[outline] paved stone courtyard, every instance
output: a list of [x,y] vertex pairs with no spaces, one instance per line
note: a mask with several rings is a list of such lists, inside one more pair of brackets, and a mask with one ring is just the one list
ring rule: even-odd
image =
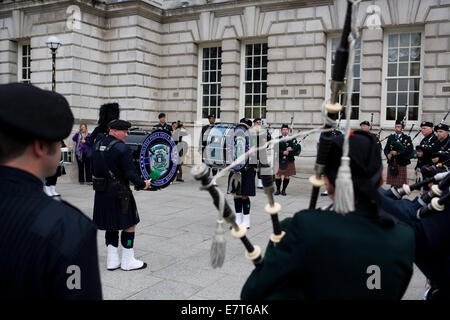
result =
[[[185,183],[175,183],[163,190],[134,192],[141,220],[137,228],[135,242],[135,255],[149,264],[147,268],[139,271],[127,272],[120,270],[106,271],[106,249],[104,243],[104,231],[98,231],[99,260],[104,299],[185,299],[204,300],[239,299],[241,288],[254,266],[244,257],[244,246],[227,232],[226,260],[221,269],[213,269],[209,262],[211,239],[215,231],[217,212],[208,193],[199,189],[199,184],[190,177],[188,167],[183,167]],[[264,190],[257,190],[257,196],[252,198],[251,221],[251,228],[248,233],[249,239],[264,250],[267,244],[272,228],[270,219],[263,209],[267,202]],[[285,197],[276,197],[282,206],[281,219],[291,216],[300,209],[308,207],[311,188],[305,174],[292,178]],[[70,183],[61,179],[56,187],[63,198],[78,207],[87,215],[92,218],[94,192],[91,186]],[[414,276],[403,299],[422,299],[426,286],[426,280],[422,273],[415,267]],[[318,206],[324,206],[331,202],[327,197],[320,197]],[[226,179],[221,179],[217,182],[221,190],[225,191]],[[227,199],[232,207],[232,197],[228,195]]]

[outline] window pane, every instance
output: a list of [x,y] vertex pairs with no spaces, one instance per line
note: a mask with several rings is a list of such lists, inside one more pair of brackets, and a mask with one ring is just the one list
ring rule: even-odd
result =
[[408,119],[411,120],[418,120],[418,108],[416,107],[412,108],[409,108],[408,111]]
[[267,68],[267,63],[268,59],[267,56],[263,56],[262,59],[262,67]]
[[210,99],[210,106],[216,106],[218,105],[216,96],[211,96]]
[[359,119],[359,107],[352,107],[351,114],[351,119]]
[[255,57],[254,60],[254,67],[256,68],[260,68],[261,66],[261,57]]
[[22,69],[22,79],[27,79],[27,76],[26,69]]
[[211,74],[210,72],[210,82],[215,82],[217,81],[216,76],[216,72],[212,72]]
[[398,91],[408,91],[408,79],[399,79],[398,82]]
[[203,94],[209,94],[209,85],[203,85]]
[[261,84],[259,83],[254,83],[254,93],[260,93],[261,91]]
[[261,55],[261,44],[255,44],[254,47],[254,55]]
[[399,60],[402,61],[408,61],[409,59],[409,48],[403,48],[399,50]]
[[359,92],[360,90],[360,81],[359,79],[355,79],[353,82],[353,92]]
[[266,43],[265,42],[262,46],[262,53],[263,55],[267,55],[268,48],[268,44]]
[[203,106],[209,106],[209,97],[208,96],[204,96],[203,99]]
[[209,70],[209,60],[203,60],[203,67],[202,67],[204,71]]
[[409,93],[409,105],[418,106],[419,102],[419,93],[417,92],[411,92],[413,93]]
[[251,56],[252,54],[252,45],[246,45],[246,54],[247,56]]
[[410,60],[413,61],[420,61],[420,47],[418,48],[411,48]]
[[400,34],[400,47],[406,47],[410,46],[410,34],[408,33],[403,33],[405,34]]
[[260,106],[261,99],[260,95],[256,94],[258,95],[254,95],[253,98],[253,106]]
[[252,70],[250,69],[246,71],[246,81],[251,81],[252,79]]
[[245,86],[245,93],[247,94],[251,94],[252,92],[252,84],[250,83],[246,83]]
[[396,114],[395,116],[396,110],[396,108],[387,108],[386,111],[386,120],[396,120]]
[[390,63],[389,65],[388,63],[388,76],[397,76],[397,64],[393,63],[395,64]]
[[203,75],[202,82],[209,82],[208,72],[207,74],[207,72],[203,72]]
[[356,77],[360,77],[360,66],[358,65],[354,65],[353,68],[353,76]]
[[245,108],[245,117],[248,118],[252,118],[252,108]]
[[252,66],[252,58],[250,57],[248,57],[245,59],[246,63],[245,68],[251,68]]
[[261,118],[265,119],[266,117],[266,108],[262,107],[264,108],[261,108]]
[[412,91],[419,91],[420,85],[420,79],[416,78],[417,79],[410,79],[409,82],[410,82],[409,86],[409,90]]
[[396,104],[396,93],[388,93],[387,96],[387,105],[390,106],[395,106]]
[[266,81],[267,79],[267,69],[262,69],[262,71],[261,80]]
[[213,47],[212,49],[211,47],[211,52],[210,57],[212,58],[216,58],[218,53],[217,47]]
[[216,59],[212,59],[211,61],[210,59],[210,70],[217,70],[217,61]]
[[208,114],[208,109],[207,108],[203,108],[202,113],[202,118],[207,118]]
[[386,90],[391,91],[396,91],[397,89],[397,80],[388,80],[388,89]]
[[389,35],[389,42],[388,40],[389,46],[390,48],[397,47],[398,47],[398,35],[396,34],[392,34],[394,35]]
[[402,106],[407,105],[407,93],[399,93],[398,96],[398,106]]
[[253,118],[257,118],[261,117],[261,109],[259,108],[254,108],[253,111]]
[[209,58],[209,48],[204,48],[203,51],[203,58]]
[[267,83],[263,82],[262,84],[262,88],[261,92],[265,94],[266,92],[267,94]]
[[252,96],[250,95],[246,95],[245,98],[245,106],[251,106],[252,104]]
[[408,63],[399,63],[399,76],[408,76]]
[[253,72],[253,80],[261,80],[261,70],[259,69],[254,69]]
[[421,33],[411,33],[411,46],[421,46]]
[[388,62],[397,62],[398,60],[398,49],[390,49],[388,52]]
[[262,106],[266,106],[267,104],[267,96],[263,94],[261,97],[261,104]]
[[355,53],[354,63],[360,63],[360,50],[356,50]]
[[352,101],[351,105],[354,106],[359,106],[359,93],[355,93],[353,94],[352,95]]
[[411,63],[410,68],[410,75],[413,76],[419,76],[420,74],[420,63]]
[[219,85],[210,85],[210,90],[211,94],[215,95],[216,93],[217,95],[217,86]]

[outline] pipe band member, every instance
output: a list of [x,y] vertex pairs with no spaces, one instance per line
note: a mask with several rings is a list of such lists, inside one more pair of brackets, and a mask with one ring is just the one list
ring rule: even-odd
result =
[[[380,209],[377,203],[378,194],[377,189],[383,183],[381,158],[375,138],[370,134],[357,130],[349,139],[349,148],[350,166],[354,191],[355,211],[344,215],[331,210],[304,210],[282,221],[281,225],[286,234],[275,247],[269,242],[262,266],[255,268],[247,280],[241,292],[241,299],[309,299],[313,300],[338,299],[401,299],[406,290],[412,275],[415,245],[413,229],[403,224],[396,224],[397,220]],[[330,198],[334,200],[335,190],[335,183],[341,160],[344,136],[333,137],[325,166],[324,178]]]
[[62,140],[69,136],[73,127],[74,118],[67,100],[58,93],[41,89],[29,84],[13,83],[0,85],[0,231],[2,238],[0,249],[1,262],[0,267],[0,300],[73,300],[102,299],[102,292],[98,264],[97,241],[97,229],[90,219],[79,210],[63,200],[58,201],[43,192],[43,178],[54,175],[61,157],[60,149]]
[[[137,189],[148,189],[150,185],[150,180],[142,180],[133,162],[131,149],[124,143],[127,136],[127,130],[132,126],[128,121],[116,120],[109,124],[109,134],[97,143],[93,155],[93,163],[95,176],[93,180],[95,193],[93,220],[99,230],[105,230],[105,241],[107,248],[107,270],[114,270],[120,268],[127,271],[146,268],[146,263],[135,258],[133,249],[136,226],[140,221],[135,201],[129,183],[133,183]],[[121,230],[122,257],[120,260],[118,251],[119,239],[119,230]]]
[[[284,196],[286,196],[286,189],[288,185],[290,180],[290,176],[296,175],[295,160],[294,156],[299,156],[301,151],[301,147],[295,138],[291,140],[282,142],[278,144],[278,158],[279,168],[276,174],[275,180],[276,186],[276,190],[275,195],[280,195],[280,189],[282,184],[283,186],[281,193]],[[281,128],[281,133],[282,135],[278,138],[283,138],[288,136],[289,132],[289,128],[287,124],[283,124]],[[282,182],[282,176],[284,176],[284,180]]]

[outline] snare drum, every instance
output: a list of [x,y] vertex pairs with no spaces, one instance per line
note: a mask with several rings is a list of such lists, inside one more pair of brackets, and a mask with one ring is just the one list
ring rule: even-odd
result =
[[[239,125],[228,123],[219,123],[209,129],[205,132],[206,140],[206,146],[203,155],[203,160],[208,167],[222,169],[229,165],[244,153],[248,151],[250,146],[248,129],[243,125]],[[238,171],[244,168],[248,162],[248,156],[246,156],[244,160],[232,168],[235,170]]]
[[65,148],[61,148],[61,158],[60,162],[66,164],[72,164],[73,160],[73,151],[71,148],[63,147]]
[[148,180],[152,171],[157,169],[161,174],[159,179],[151,182],[151,186],[155,189],[165,188],[172,182],[176,175],[177,164],[178,160],[178,153],[176,145],[170,135],[166,131],[158,129],[151,132],[141,131],[130,131],[126,139],[125,144],[131,148],[134,162],[138,172],[140,172],[143,179]]

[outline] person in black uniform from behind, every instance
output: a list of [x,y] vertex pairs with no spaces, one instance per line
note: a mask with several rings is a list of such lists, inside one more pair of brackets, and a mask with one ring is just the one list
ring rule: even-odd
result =
[[[239,225],[243,225],[248,228],[250,228],[250,215],[251,203],[249,197],[252,197],[256,195],[255,184],[255,165],[251,164],[247,164],[247,166],[241,169],[240,173],[241,175],[241,188],[236,192],[234,197],[234,201],[236,216],[236,223]],[[239,123],[242,124],[249,130],[252,125],[252,121],[246,118],[242,118]],[[230,171],[229,180],[229,184],[230,186],[230,181],[234,173]]]
[[158,115],[159,123],[153,127],[155,128],[153,129],[161,129],[166,131],[170,134],[172,134],[173,128],[172,130],[172,126],[166,123],[166,117],[165,113],[161,113]]
[[[141,269],[147,266],[143,261],[135,259],[133,247],[136,225],[140,222],[135,200],[129,185],[130,180],[138,189],[148,189],[150,185],[150,180],[143,180],[139,175],[133,162],[131,149],[124,143],[127,136],[127,130],[131,127],[131,123],[121,120],[115,120],[109,124],[109,134],[102,140],[98,142],[93,154],[94,174],[95,172],[94,185],[95,194],[93,219],[99,230],[105,230],[105,241],[107,248],[107,270],[114,270],[120,268],[127,271]],[[118,251],[119,230],[121,230],[122,258],[120,261]]]
[[54,174],[60,159],[60,141],[68,136],[72,130],[74,119],[67,101],[63,96],[57,93],[40,89],[29,84],[12,83],[0,86],[0,233],[3,239],[0,243],[0,300],[33,299],[43,300],[54,299],[62,300],[71,299],[102,299],[97,249],[97,229],[90,219],[79,210],[66,202],[53,199],[43,192],[43,178]]

